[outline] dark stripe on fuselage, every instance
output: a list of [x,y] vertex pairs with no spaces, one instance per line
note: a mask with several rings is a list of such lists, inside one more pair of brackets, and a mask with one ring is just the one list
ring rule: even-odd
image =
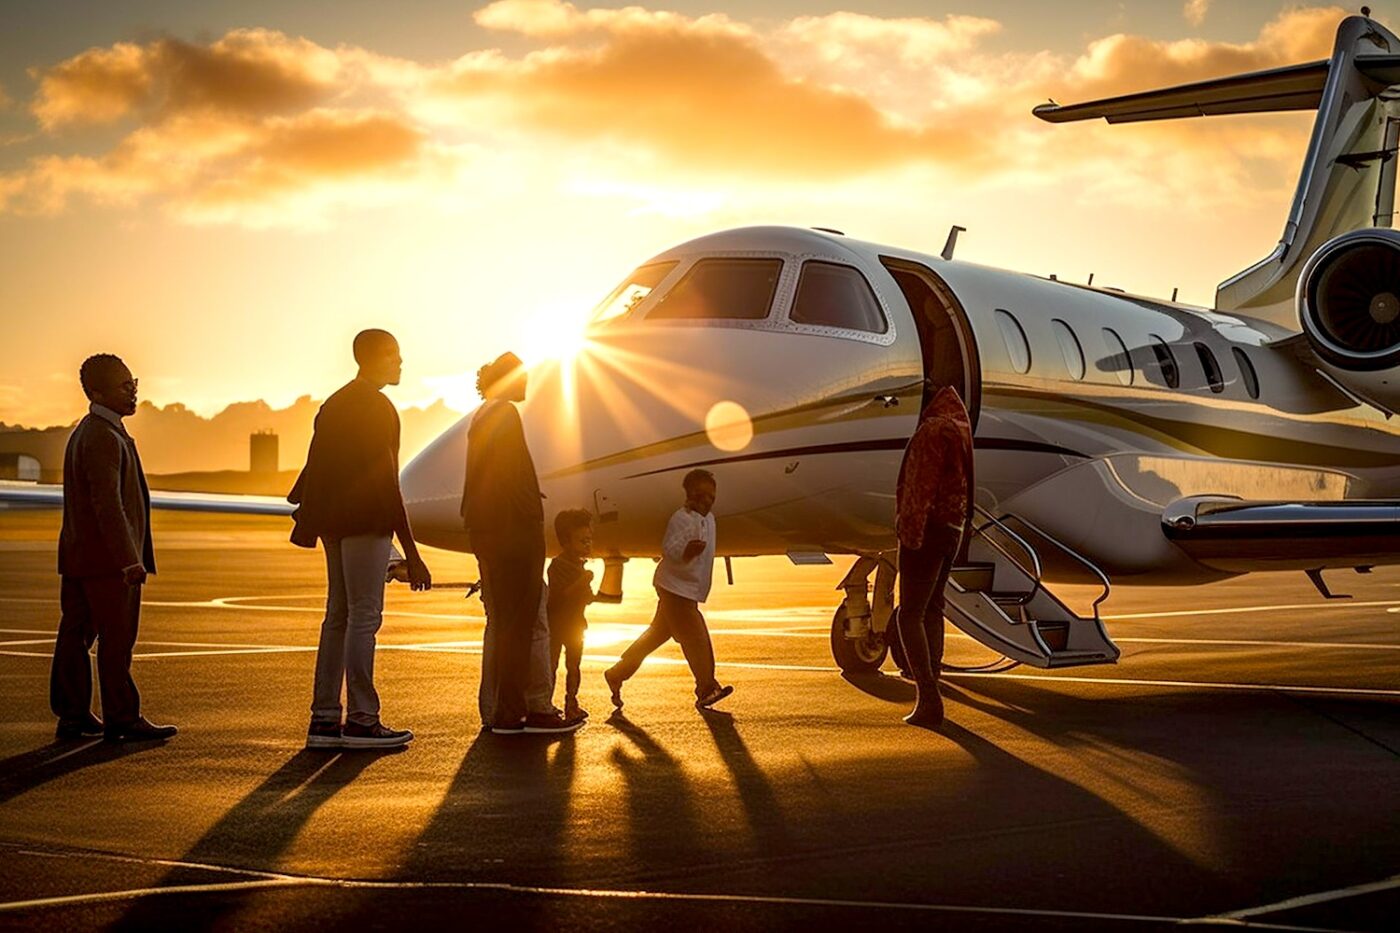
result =
[[[887,438],[881,439],[802,447],[710,459],[628,475],[625,479],[637,478],[665,473],[726,464],[829,454],[903,450],[908,442],[906,438]],[[1008,450],[1052,454],[1087,459],[1085,454],[1047,443],[999,438],[976,438],[974,447],[979,450]]]

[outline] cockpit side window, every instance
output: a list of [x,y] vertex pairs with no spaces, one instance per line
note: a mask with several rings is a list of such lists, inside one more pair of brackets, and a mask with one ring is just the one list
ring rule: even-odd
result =
[[793,323],[844,329],[874,334],[886,334],[889,326],[869,283],[859,270],[848,266],[818,261],[806,261],[803,266],[790,316]]
[[635,270],[596,307],[590,320],[591,325],[603,324],[624,317],[646,298],[657,285],[678,265],[678,261],[664,261],[644,265]]
[[782,260],[775,258],[708,258],[696,262],[647,315],[647,320],[762,320],[769,315],[782,271]]

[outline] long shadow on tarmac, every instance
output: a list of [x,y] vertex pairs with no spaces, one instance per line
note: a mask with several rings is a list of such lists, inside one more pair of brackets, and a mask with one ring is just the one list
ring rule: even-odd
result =
[[85,768],[111,762],[135,753],[152,750],[161,746],[164,742],[120,743],[108,743],[97,737],[78,741],[56,741],[37,749],[0,760],[0,804],[51,781]]
[[752,834],[759,848],[768,851],[783,851],[790,845],[790,835],[779,797],[768,778],[756,761],[736,729],[733,714],[720,711],[709,711],[702,716],[719,752],[734,780]]
[[[317,810],[379,758],[405,750],[399,748],[380,751],[331,752],[302,749],[224,814],[222,818],[181,857],[183,862],[275,872],[279,856],[286,850]],[[117,930],[153,930],[171,922],[168,908],[158,897],[139,901],[112,927]],[[206,869],[176,867],[161,880],[160,886],[206,883],[210,880]],[[179,922],[183,930],[204,929],[229,918],[214,914],[201,917],[186,917]]]

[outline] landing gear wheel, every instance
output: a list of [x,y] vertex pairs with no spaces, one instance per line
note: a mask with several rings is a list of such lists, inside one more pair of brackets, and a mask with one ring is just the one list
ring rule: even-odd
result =
[[870,674],[879,670],[888,652],[888,646],[883,635],[869,630],[864,638],[856,639],[848,638],[846,634],[847,610],[843,603],[834,613],[831,634],[831,642],[833,657],[844,674]]
[[890,657],[898,667],[900,675],[906,679],[912,679],[898,628],[899,607],[895,607],[886,626],[885,639],[889,647]]

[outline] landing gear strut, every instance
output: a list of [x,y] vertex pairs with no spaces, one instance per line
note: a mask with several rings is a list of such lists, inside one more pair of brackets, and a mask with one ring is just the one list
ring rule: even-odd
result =
[[[881,555],[859,557],[840,585],[846,596],[834,613],[831,632],[831,642],[834,659],[843,673],[856,675],[877,672],[892,648],[898,644],[898,637],[892,624],[894,617],[893,599],[896,567]],[[869,580],[872,573],[876,576],[872,595]],[[895,660],[902,660],[901,649]]]

